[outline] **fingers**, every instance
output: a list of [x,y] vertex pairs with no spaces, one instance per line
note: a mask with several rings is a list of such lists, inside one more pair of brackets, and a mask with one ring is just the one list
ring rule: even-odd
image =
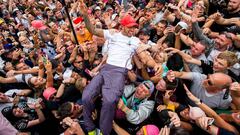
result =
[[164,128],[161,128],[161,130],[159,134],[160,135],[169,135],[170,131],[170,128],[167,128],[167,126],[164,126]]

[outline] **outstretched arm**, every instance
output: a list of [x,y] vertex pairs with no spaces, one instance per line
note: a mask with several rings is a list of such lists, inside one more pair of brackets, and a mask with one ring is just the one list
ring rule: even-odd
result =
[[98,29],[94,27],[94,26],[90,21],[87,10],[88,10],[87,7],[83,1],[83,0],[80,1],[80,6],[81,12],[83,16],[86,27],[91,34],[92,32],[92,34],[100,37],[104,37],[103,30],[104,29]]

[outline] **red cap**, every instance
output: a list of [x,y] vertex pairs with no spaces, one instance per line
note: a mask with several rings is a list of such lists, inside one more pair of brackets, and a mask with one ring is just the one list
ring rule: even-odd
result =
[[127,15],[123,17],[120,22],[121,25],[128,27],[138,26],[138,25],[133,17],[129,15]]
[[79,17],[73,20],[74,24],[77,24],[83,22],[83,18],[81,17]]

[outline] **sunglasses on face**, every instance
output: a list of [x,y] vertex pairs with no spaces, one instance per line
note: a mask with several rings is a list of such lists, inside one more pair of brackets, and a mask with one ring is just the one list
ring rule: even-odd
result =
[[207,85],[209,86],[213,86],[213,84],[210,79],[209,74],[206,79],[207,81]]

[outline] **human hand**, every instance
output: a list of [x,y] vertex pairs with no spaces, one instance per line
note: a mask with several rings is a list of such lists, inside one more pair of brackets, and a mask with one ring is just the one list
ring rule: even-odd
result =
[[170,55],[180,52],[180,50],[175,48],[169,47],[171,48],[168,48],[164,49],[165,53],[166,51],[168,55]]
[[203,34],[208,35],[212,32],[211,31],[210,28],[204,28],[203,30]]
[[210,126],[214,120],[213,118],[207,117],[201,117],[199,118],[195,121],[197,125],[201,128],[205,130],[207,130],[208,126]]
[[166,28],[163,33],[164,33],[165,37],[166,35],[167,37],[168,33],[174,32],[174,27],[172,26],[170,26]]
[[154,66],[155,75],[157,75],[162,74],[163,71],[162,64],[155,63],[157,64]]
[[65,125],[69,126],[69,127],[64,133],[64,134],[69,135],[77,134],[81,133],[82,135],[83,132],[81,127],[78,122],[74,120],[69,117],[67,117],[63,119],[62,123]]
[[159,135],[169,135],[170,133],[170,128],[168,128],[165,124],[164,128],[161,128]]
[[35,109],[41,109],[42,107],[40,103],[36,103],[34,106]]
[[92,116],[91,114],[93,120],[96,120],[97,118],[97,110],[96,109],[92,112]]
[[237,82],[233,82],[235,83],[230,84],[229,90],[233,91],[237,91],[240,92],[240,84]]
[[7,77],[11,77],[14,76],[14,75],[16,71],[15,70],[11,70],[9,71],[8,71],[6,75]]
[[120,98],[118,103],[118,107],[117,105],[118,109],[123,110],[123,109],[125,106],[125,105],[122,99]]
[[198,104],[200,103],[200,99],[199,99],[190,92],[190,91],[184,83],[183,85],[187,95],[189,98],[190,99],[195,103]]
[[180,119],[177,114],[177,113],[170,111],[168,111],[169,116],[171,117],[170,121],[172,122],[175,127],[180,127],[181,123]]
[[52,69],[52,64],[48,59],[45,65],[45,69],[48,71],[51,71]]
[[160,105],[157,107],[157,111],[160,112],[168,107],[165,106],[167,105]]
[[81,0],[79,1],[79,5],[80,9],[79,7],[81,13],[84,15],[87,15],[88,13],[88,8],[84,2],[85,1]]
[[69,79],[64,79],[62,82],[65,84],[73,84],[77,81],[73,78],[67,78]]
[[208,18],[208,19],[215,20],[219,20],[221,18],[221,14],[219,12],[215,12],[217,13],[211,14]]

